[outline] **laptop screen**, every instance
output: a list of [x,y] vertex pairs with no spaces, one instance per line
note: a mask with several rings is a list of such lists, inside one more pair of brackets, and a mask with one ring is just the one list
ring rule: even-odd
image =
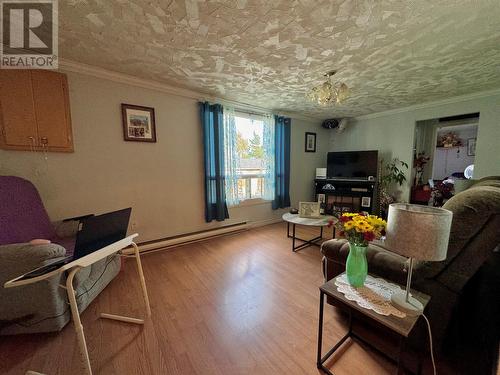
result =
[[79,231],[77,235],[73,260],[80,258],[122,239],[126,237],[131,212],[131,208],[127,208],[120,210],[90,217],[83,220]]

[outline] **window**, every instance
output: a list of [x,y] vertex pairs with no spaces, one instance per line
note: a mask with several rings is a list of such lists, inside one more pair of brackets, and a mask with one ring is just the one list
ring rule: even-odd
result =
[[229,205],[236,205],[243,201],[251,199],[259,199],[272,200],[274,196],[274,120],[269,116],[251,115],[239,112],[232,112],[225,109],[225,124],[227,137],[225,155],[226,153],[226,199]]
[[242,201],[247,199],[262,198],[264,187],[265,165],[263,138],[264,124],[261,119],[252,119],[235,115],[235,122],[237,141],[237,151],[239,159],[238,182],[238,198]]

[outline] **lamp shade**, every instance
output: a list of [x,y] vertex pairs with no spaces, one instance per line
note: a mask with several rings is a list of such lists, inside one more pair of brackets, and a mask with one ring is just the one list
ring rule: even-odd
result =
[[403,256],[419,260],[432,261],[440,261],[446,259],[447,250],[452,219],[452,212],[446,209],[419,205],[400,203],[396,203],[389,206],[385,245],[392,251]]

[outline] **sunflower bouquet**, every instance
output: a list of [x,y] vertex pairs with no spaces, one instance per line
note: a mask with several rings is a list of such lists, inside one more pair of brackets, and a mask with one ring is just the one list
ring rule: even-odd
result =
[[349,242],[359,246],[367,246],[369,242],[378,239],[385,235],[386,221],[375,215],[366,215],[362,213],[343,213],[340,217],[336,225],[339,231],[341,236],[345,237]]

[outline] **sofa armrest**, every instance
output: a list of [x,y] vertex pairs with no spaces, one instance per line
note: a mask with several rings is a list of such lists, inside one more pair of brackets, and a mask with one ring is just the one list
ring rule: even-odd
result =
[[62,246],[56,244],[38,245],[32,245],[25,243],[0,246],[0,335],[5,334],[36,332],[42,332],[60,329],[61,323],[54,328],[54,322],[60,320],[64,323],[67,319],[64,290],[58,286],[64,282],[64,273],[57,274],[47,279],[32,284],[9,288],[2,287],[6,282],[44,264],[51,259],[64,256],[66,252]]
[[52,243],[44,245],[32,245],[28,243],[20,243],[18,244],[10,244],[0,246],[0,287],[3,288],[3,284],[7,281],[23,274],[33,269],[44,265],[49,260],[56,258],[65,256],[66,250],[62,246]]
[[[374,274],[383,278],[402,285],[406,285],[408,259],[391,252],[378,245],[370,244],[367,249],[368,273]],[[326,280],[333,278],[345,271],[345,265],[349,250],[349,246],[347,240],[340,240],[336,239],[322,243],[321,251],[325,258],[325,263],[324,267]],[[414,269],[413,280],[418,279],[418,264]]]
[[326,241],[322,244],[320,251],[327,258],[333,260],[337,258],[343,246],[348,243],[348,241],[344,239],[334,239]]

